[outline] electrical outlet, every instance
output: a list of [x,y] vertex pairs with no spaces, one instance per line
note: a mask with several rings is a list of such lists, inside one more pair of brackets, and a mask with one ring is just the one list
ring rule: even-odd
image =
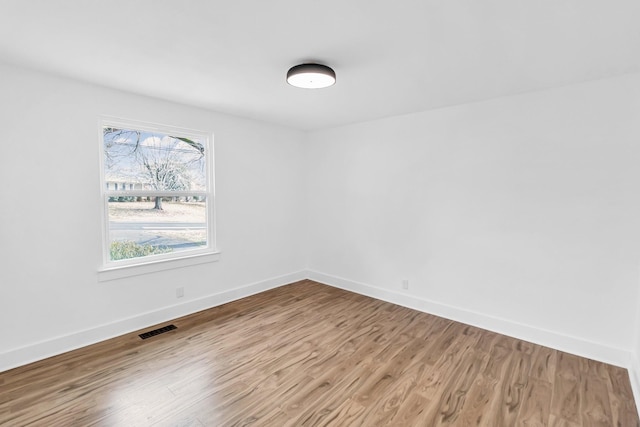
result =
[[408,279],[404,279],[403,281],[402,279],[402,288],[406,290],[409,289],[409,281]]
[[182,287],[178,287],[180,288],[176,288],[176,298],[180,298],[184,297],[184,288]]

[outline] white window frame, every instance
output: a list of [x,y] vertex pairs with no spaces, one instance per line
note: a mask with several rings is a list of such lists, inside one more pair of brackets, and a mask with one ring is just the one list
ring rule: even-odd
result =
[[[100,119],[99,126],[100,192],[102,207],[102,259],[101,266],[98,270],[98,281],[105,281],[215,261],[219,259],[219,252],[216,247],[215,236],[215,211],[213,134],[209,132],[135,120],[117,118],[105,116]],[[150,132],[154,132],[201,140],[205,144],[206,190],[200,191],[112,190],[106,188],[105,163],[103,129],[106,126]],[[116,196],[163,196],[167,197],[190,196],[194,195],[205,196],[207,201],[206,205],[207,225],[207,242],[206,246],[196,249],[114,261],[110,261],[110,237],[108,203],[109,197]]]

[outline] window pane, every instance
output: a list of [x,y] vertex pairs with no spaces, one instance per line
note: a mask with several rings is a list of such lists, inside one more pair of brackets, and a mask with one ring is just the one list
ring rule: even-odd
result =
[[110,261],[199,249],[207,246],[206,201],[204,197],[165,197],[161,198],[149,197],[108,197]]
[[164,133],[104,126],[103,130],[105,175],[105,182],[115,182],[115,190],[133,189],[165,191],[206,191],[205,142],[197,139],[169,135]]

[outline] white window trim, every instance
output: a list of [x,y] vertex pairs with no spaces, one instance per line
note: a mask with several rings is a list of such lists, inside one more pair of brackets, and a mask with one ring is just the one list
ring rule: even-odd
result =
[[[208,132],[134,120],[106,116],[102,116],[99,122],[98,132],[100,171],[100,193],[102,208],[101,220],[102,224],[102,258],[101,265],[98,269],[98,281],[106,281],[205,263],[218,261],[220,254],[216,247],[215,218],[214,141],[212,132]],[[198,193],[207,197],[207,243],[205,247],[188,251],[115,261],[109,261],[109,239],[108,206],[107,199],[108,195],[118,195],[113,191],[107,191],[105,187],[105,176],[103,126],[108,126],[178,135],[184,137],[191,137],[204,140],[206,145],[205,149],[208,191],[183,192],[179,191],[171,192],[154,192],[154,194],[170,196],[191,195]],[[121,193],[130,196],[149,194],[145,191],[129,190]]]
[[214,262],[218,261],[220,257],[220,252],[216,251],[217,252],[198,254],[191,254],[187,256],[175,257],[171,259],[159,260],[156,259],[138,264],[132,264],[114,267],[102,268],[98,270],[98,281],[102,282],[120,279],[140,275],[158,272],[195,265]]

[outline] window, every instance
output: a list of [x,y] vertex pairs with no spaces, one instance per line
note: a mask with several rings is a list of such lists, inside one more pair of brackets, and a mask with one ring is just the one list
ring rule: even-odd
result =
[[103,271],[123,267],[145,265],[215,253],[213,230],[212,144],[207,133],[145,123],[116,120],[106,120],[102,123],[101,136],[101,184],[104,207],[104,228]]

